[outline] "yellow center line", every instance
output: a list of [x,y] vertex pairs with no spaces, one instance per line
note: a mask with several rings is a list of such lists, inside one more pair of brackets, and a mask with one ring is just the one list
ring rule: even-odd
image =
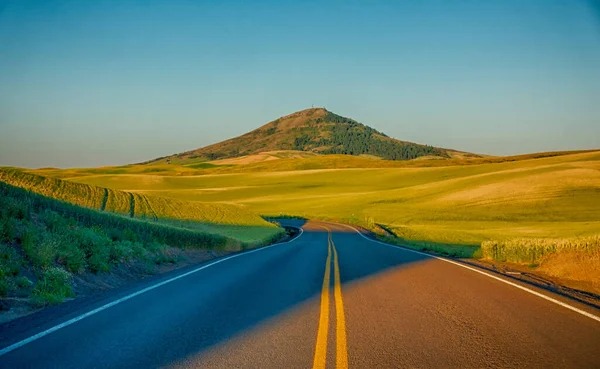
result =
[[332,232],[327,228],[321,227],[328,231],[328,251],[321,295],[321,305],[319,325],[313,363],[313,369],[324,369],[326,365],[327,349],[327,340],[329,324],[329,293],[331,269],[331,257],[333,251],[334,273],[334,296],[336,312],[336,368],[343,369],[348,369],[348,363],[346,328],[341,286],[340,270],[338,260],[338,254],[332,236]]
[[326,263],[321,296],[320,317],[314,358],[313,363],[313,369],[324,369],[326,365],[327,346],[327,342],[329,319],[329,290],[330,280],[331,248],[331,244],[328,239],[328,253]]
[[330,232],[330,242],[332,246],[334,255],[334,290],[336,310],[336,369],[347,369],[348,367],[347,342],[346,337],[346,328],[344,311],[341,287],[340,271],[338,261],[338,254]]

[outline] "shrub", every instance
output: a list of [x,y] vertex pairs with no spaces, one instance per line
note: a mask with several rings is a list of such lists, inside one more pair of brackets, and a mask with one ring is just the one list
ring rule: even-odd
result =
[[41,215],[41,219],[49,230],[55,233],[67,228],[68,224],[68,220],[57,213],[47,208]]
[[12,218],[2,218],[0,221],[0,242],[12,243],[16,235],[16,230],[15,232],[16,225],[16,221]]
[[15,283],[18,288],[28,288],[32,286],[33,284],[33,282],[26,277],[24,276],[20,276],[16,278],[15,279]]
[[106,248],[99,248],[90,256],[88,257],[87,261],[89,269],[94,273],[105,272],[110,271],[109,261],[110,263],[110,249]]
[[51,305],[61,303],[65,298],[73,296],[71,282],[72,284],[72,277],[70,273],[60,268],[54,267],[50,267],[42,272],[33,292],[33,303],[38,306]]
[[106,231],[106,235],[113,241],[118,241],[125,240],[124,232],[122,230],[115,228],[110,228]]
[[169,247],[164,245],[154,244],[152,253],[153,253],[152,261],[157,265],[169,263],[177,263],[177,256],[171,251]]
[[7,296],[10,289],[8,281],[8,279],[4,277],[1,277],[0,280],[0,295],[1,297],[5,297]]
[[51,266],[56,258],[58,246],[58,243],[56,238],[50,235],[45,235],[39,236],[31,233],[33,232],[30,228],[25,234],[22,241],[23,250],[24,250],[34,267],[45,269]]
[[85,268],[86,262],[86,256],[83,250],[80,249],[76,241],[72,237],[68,236],[63,236],[59,238],[58,255],[58,262],[63,265],[71,272],[75,273],[79,272]]
[[87,259],[87,263],[90,270],[95,273],[102,272],[110,270],[109,264],[110,260],[110,248],[112,241],[105,235],[96,233],[90,229],[81,229],[80,231],[74,234],[79,238],[79,244]]
[[134,253],[133,249],[134,243],[127,241],[118,241],[112,243],[110,249],[110,263],[116,264],[130,261],[134,257]]
[[17,254],[16,250],[12,247],[4,245],[0,245],[0,277],[10,276],[14,276],[19,274],[20,268],[22,264],[22,258]]

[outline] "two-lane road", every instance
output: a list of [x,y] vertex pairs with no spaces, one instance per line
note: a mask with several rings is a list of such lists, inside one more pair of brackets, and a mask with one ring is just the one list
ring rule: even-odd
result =
[[[134,296],[119,296],[98,304],[96,311],[82,318],[91,308],[68,312],[51,325],[36,322],[36,316],[25,317],[2,327],[0,347],[14,347],[0,352],[0,368],[222,367],[283,368],[339,367],[381,368],[412,367],[568,367],[600,368],[600,324],[598,311],[544,292],[552,301],[488,276],[448,262],[403,249],[371,241],[344,226],[327,223],[310,222],[305,224],[302,236],[291,242],[237,255],[205,266],[161,285],[143,286],[148,289]],[[48,329],[66,321],[67,325],[48,333]]]

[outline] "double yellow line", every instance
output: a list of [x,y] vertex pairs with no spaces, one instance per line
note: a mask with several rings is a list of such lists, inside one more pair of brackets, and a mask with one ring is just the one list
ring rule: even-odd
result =
[[345,320],[340,278],[338,255],[332,238],[332,234],[330,230],[322,227],[328,231],[328,253],[326,261],[325,270],[321,294],[320,318],[313,364],[313,369],[318,369],[325,368],[326,364],[328,334],[329,322],[329,295],[331,267],[331,258],[333,252],[334,274],[334,295],[336,311],[336,368],[341,369],[348,368],[347,344]]

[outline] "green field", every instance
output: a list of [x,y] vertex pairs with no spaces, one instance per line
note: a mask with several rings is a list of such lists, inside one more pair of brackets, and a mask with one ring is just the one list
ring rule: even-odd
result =
[[363,168],[306,170],[267,172],[243,172],[244,166],[234,168],[241,173],[192,176],[162,176],[133,174],[80,176],[70,179],[77,182],[130,191],[141,194],[173,198],[180,200],[236,204],[263,215],[293,214],[313,218],[344,220],[360,224],[382,223],[403,239],[462,245],[478,245],[484,240],[523,237],[567,237],[595,234],[600,228],[600,152],[587,153],[496,163],[424,168]]
[[[170,225],[234,238],[250,246],[265,244],[282,233],[281,229],[242,207],[233,204],[213,203],[206,203],[195,201],[185,201],[111,189],[52,178],[45,177],[12,169],[0,169],[0,181],[46,196],[80,206],[92,209]],[[153,177],[142,177],[151,181]]]

